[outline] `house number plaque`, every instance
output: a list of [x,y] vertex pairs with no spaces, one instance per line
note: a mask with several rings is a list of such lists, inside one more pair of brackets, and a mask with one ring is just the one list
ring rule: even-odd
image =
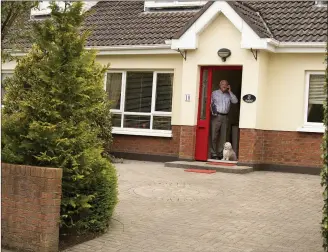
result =
[[247,94],[243,96],[243,101],[247,103],[252,103],[256,101],[256,97],[254,95],[250,94]]

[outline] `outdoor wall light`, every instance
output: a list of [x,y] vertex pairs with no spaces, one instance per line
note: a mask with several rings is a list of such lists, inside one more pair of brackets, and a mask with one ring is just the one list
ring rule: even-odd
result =
[[226,57],[227,58],[231,55],[231,51],[230,50],[226,48],[223,48],[221,49],[217,52],[219,57],[221,57],[222,61],[224,62],[226,61]]

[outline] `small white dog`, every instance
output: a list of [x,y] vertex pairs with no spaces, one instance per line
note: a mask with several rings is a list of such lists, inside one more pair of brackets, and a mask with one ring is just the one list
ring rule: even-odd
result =
[[232,150],[232,146],[230,142],[226,142],[224,145],[223,155],[223,159],[221,160],[226,161],[235,161],[237,160],[236,155],[233,149]]

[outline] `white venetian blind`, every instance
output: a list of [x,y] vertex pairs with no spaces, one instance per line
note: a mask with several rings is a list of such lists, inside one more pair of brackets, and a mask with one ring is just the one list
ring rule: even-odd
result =
[[312,74],[310,75],[309,86],[309,104],[323,104],[327,94],[325,93],[324,88],[325,79],[325,75]]

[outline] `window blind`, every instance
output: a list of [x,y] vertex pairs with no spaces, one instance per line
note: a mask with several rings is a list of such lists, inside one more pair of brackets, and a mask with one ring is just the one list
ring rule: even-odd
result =
[[323,103],[326,98],[326,94],[324,90],[325,76],[325,75],[312,74],[311,76],[310,74],[309,87],[309,104],[323,104]]
[[151,112],[152,89],[153,79],[153,72],[128,72],[127,75],[126,85],[125,106],[125,111],[132,112]]
[[172,100],[173,80],[173,74],[171,73],[158,73],[157,75],[157,79],[156,98],[155,111],[171,112],[172,110]]

